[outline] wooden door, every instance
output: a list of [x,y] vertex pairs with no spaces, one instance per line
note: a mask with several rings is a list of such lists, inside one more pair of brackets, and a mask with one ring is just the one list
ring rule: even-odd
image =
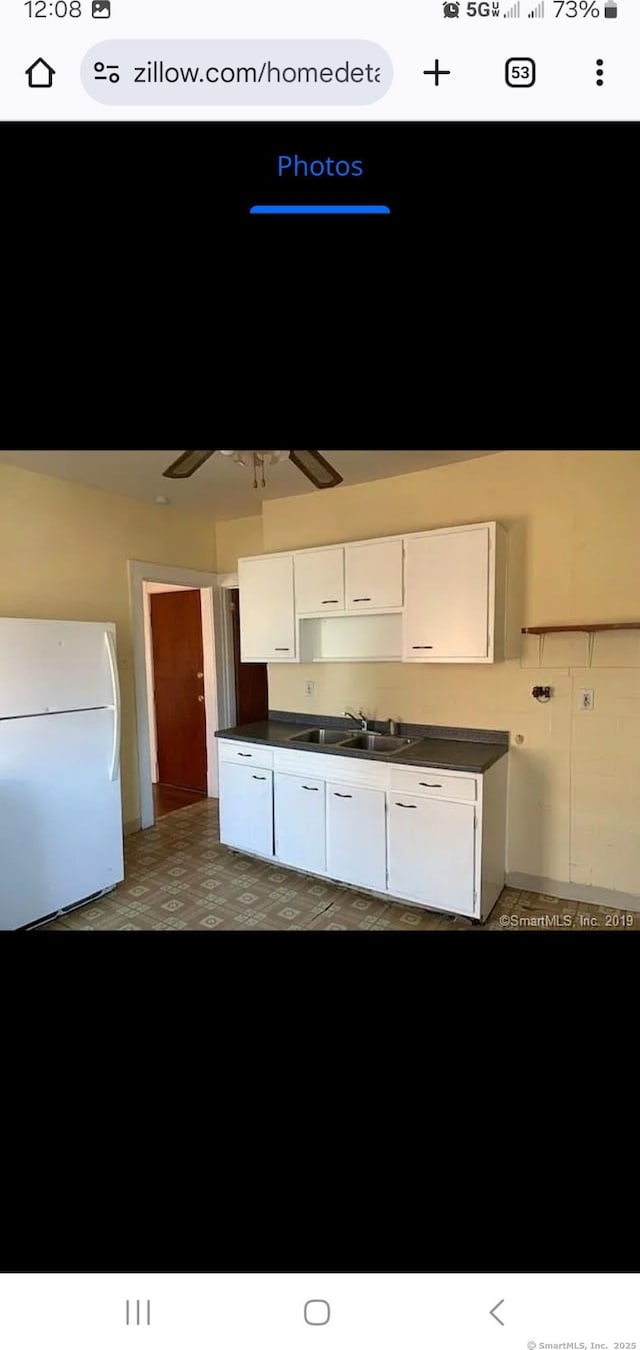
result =
[[203,646],[200,590],[151,593],[150,599],[153,654],[159,783],[207,793],[207,778],[206,719],[204,696]]
[[241,658],[240,633],[240,594],[238,589],[232,589],[231,594],[231,604],[235,673],[236,715],[236,725],[243,725],[267,720],[268,710],[268,691],[267,668],[265,663],[244,663]]

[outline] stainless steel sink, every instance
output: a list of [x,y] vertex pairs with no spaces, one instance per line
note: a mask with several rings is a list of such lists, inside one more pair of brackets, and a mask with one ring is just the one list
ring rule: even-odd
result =
[[315,728],[298,733],[288,738],[291,741],[303,741],[308,743],[327,745],[339,744],[344,742],[349,733],[343,729],[327,728]]
[[411,738],[386,736],[378,733],[360,733],[342,741],[342,747],[346,749],[358,749],[384,753],[393,753],[404,748],[412,743]]

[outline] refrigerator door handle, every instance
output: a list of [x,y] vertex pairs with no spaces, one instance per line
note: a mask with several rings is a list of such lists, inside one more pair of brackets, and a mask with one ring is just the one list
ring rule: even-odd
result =
[[113,692],[114,728],[112,758],[110,773],[110,781],[116,781],[119,775],[121,740],[121,697],[114,636],[112,632],[107,629],[106,638]]

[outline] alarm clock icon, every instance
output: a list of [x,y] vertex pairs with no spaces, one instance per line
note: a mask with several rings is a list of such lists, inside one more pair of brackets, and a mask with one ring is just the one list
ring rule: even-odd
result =
[[444,18],[458,18],[460,7],[459,0],[445,0],[444,7]]

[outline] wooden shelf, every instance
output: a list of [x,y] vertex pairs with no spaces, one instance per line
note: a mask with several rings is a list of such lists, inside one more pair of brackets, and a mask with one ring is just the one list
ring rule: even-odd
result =
[[546,635],[557,633],[583,633],[588,636],[587,669],[592,665],[595,637],[596,633],[623,630],[640,630],[640,621],[636,622],[563,625],[554,625],[527,627],[521,629],[522,634],[538,635],[538,663],[541,669],[543,665],[544,642]]
[[570,632],[578,632],[593,633],[603,631],[640,629],[640,621],[638,622],[566,625],[525,627],[520,630],[524,634],[543,635],[551,633]]

